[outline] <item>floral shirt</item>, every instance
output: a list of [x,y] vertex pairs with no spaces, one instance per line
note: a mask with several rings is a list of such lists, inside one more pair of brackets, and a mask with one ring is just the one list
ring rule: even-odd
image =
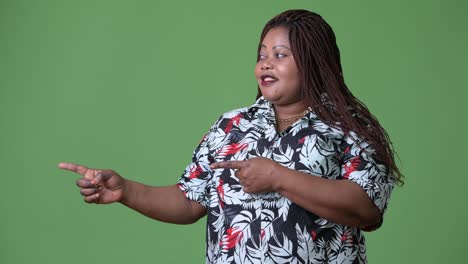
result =
[[367,263],[364,237],[360,229],[331,222],[305,210],[277,192],[272,192],[257,194],[245,193],[232,169],[221,169],[211,170],[209,165],[214,162],[230,160],[244,160],[256,157],[266,157],[288,168],[310,174],[310,177],[322,177],[335,180],[351,180],[361,186],[383,214],[394,185],[393,181],[387,172],[386,166],[373,158],[375,151],[353,133],[346,135],[338,128],[326,125],[311,111],[280,134],[276,132],[274,112],[271,103],[261,97],[252,106],[228,112],[221,116],[204,137],[194,152],[192,162],[188,165],[178,183],[187,198],[198,202],[207,208],[207,220],[206,263]]

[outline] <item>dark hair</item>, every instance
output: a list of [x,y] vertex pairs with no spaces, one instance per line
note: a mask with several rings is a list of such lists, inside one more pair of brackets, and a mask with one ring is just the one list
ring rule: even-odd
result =
[[[271,19],[265,26],[262,32],[258,49],[258,54],[260,53],[262,41],[269,30],[276,27],[283,26],[289,30],[289,37],[292,53],[300,75],[302,99],[305,105],[312,108],[313,112],[317,114],[322,121],[330,125],[338,124],[345,134],[352,132],[356,133],[360,139],[364,140],[375,149],[376,158],[387,165],[389,172],[399,185],[403,185],[403,176],[396,165],[392,143],[386,131],[363,103],[351,93],[344,81],[340,59],[340,53],[336,43],[335,35],[331,27],[319,14],[306,10],[288,10]],[[257,99],[261,96],[260,88],[258,90]],[[261,58],[257,57],[257,62]]]

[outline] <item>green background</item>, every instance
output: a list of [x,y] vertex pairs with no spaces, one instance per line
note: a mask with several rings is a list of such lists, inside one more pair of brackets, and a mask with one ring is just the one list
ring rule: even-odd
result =
[[394,191],[382,228],[366,235],[370,263],[463,263],[468,257],[468,207],[464,201],[468,182],[466,170],[467,145],[467,91],[468,3],[462,0],[326,1],[102,1],[45,0],[41,1],[0,0],[0,175],[1,179],[0,220],[0,263],[204,263],[205,218],[193,225],[183,226],[155,222],[118,204],[106,206],[84,204],[75,185],[76,175],[56,169],[57,162],[70,161],[97,168],[112,168],[127,178],[153,185],[174,184],[190,160],[192,151],[212,123],[225,111],[251,104],[256,94],[256,85],[253,72],[259,35],[264,24],[273,16],[287,9],[304,8],[319,12],[334,28],[341,52],[346,81],[353,93],[364,101],[389,132],[401,160],[401,168],[406,177],[406,185]]

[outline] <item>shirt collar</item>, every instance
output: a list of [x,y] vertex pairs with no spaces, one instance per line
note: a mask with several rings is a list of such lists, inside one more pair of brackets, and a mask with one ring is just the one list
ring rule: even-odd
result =
[[[262,96],[257,99],[255,103],[248,107],[247,112],[253,117],[257,117],[261,116],[271,120],[275,120],[275,115],[272,104]],[[307,120],[314,119],[318,119],[318,117],[314,112],[310,111],[302,118]]]
[[248,108],[248,112],[254,116],[254,115],[259,114],[263,114],[264,112],[268,112],[272,111],[273,108],[271,103],[268,101],[262,96],[258,98],[254,104],[249,107]]

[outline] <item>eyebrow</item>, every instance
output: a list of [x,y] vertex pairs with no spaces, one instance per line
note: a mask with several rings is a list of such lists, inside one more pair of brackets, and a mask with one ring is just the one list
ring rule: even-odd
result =
[[[289,50],[292,50],[290,48],[284,45],[277,45],[272,48],[273,50],[277,48],[285,48]],[[263,48],[268,48],[263,44],[260,46]]]

